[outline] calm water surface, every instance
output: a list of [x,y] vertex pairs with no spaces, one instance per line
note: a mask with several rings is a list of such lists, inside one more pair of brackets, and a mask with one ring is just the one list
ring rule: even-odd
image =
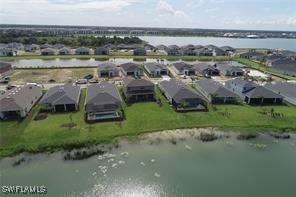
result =
[[198,45],[207,45],[212,44],[218,46],[226,46],[224,45],[231,46],[237,48],[267,48],[272,49],[281,48],[296,51],[296,39],[284,39],[280,38],[260,39],[250,39],[230,38],[208,37],[178,37],[146,36],[139,37],[153,45],[160,45],[158,44],[170,45],[174,44],[182,46],[183,45],[191,44]]
[[[197,140],[179,141],[176,146],[167,141],[151,145],[146,141],[125,144],[109,153],[116,154],[113,161],[107,159],[99,160],[97,156],[81,161],[66,162],[62,160],[62,154],[58,153],[47,156],[43,155],[33,156],[31,161],[16,167],[10,166],[15,159],[7,158],[0,161],[1,167],[1,185],[45,185],[48,189],[48,196],[94,196],[115,197],[120,196],[145,197],[176,196],[193,197],[197,196],[210,197],[248,197],[252,196],[269,197],[294,197],[296,192],[296,138],[288,140],[281,140],[277,143],[271,138],[263,135],[258,138],[250,141],[238,141],[234,139],[223,139],[208,143],[203,143]],[[250,145],[252,143],[267,144],[266,149],[260,149]],[[105,165],[108,169],[104,175],[99,168]],[[121,152],[128,152],[129,156],[122,156]],[[190,146],[192,150],[185,148],[186,144]],[[118,167],[112,167],[115,163]]]

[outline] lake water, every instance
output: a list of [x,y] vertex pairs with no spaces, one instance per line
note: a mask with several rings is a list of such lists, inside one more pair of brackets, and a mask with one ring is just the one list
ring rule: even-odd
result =
[[[239,141],[235,139],[220,139],[213,142],[204,143],[195,139],[180,141],[175,145],[168,141],[163,141],[153,144],[148,140],[123,143],[120,147],[109,152],[116,155],[113,160],[105,159],[100,160],[97,156],[81,161],[63,161],[61,153],[31,156],[31,161],[16,167],[10,166],[16,158],[5,158],[0,161],[1,169],[1,185],[46,185],[48,192],[47,196],[75,196],[132,197],[193,197],[197,196],[210,197],[248,197],[252,196],[269,197],[291,197],[296,195],[296,136],[289,140],[274,141],[271,137],[263,135],[253,140],[247,141]],[[268,145],[264,149],[253,147],[256,143]],[[108,168],[106,174],[101,171],[102,165]],[[122,152],[129,152],[128,156],[121,155]],[[115,163],[118,167],[112,167]]]
[[279,48],[296,51],[296,39],[271,38],[269,39],[248,39],[232,38],[210,37],[175,37],[153,36],[141,36],[140,38],[148,42],[153,45],[160,45],[158,44],[170,45],[175,44],[181,46],[189,44],[198,45],[208,45],[210,44],[218,46],[231,46],[237,48],[265,48],[274,49]]

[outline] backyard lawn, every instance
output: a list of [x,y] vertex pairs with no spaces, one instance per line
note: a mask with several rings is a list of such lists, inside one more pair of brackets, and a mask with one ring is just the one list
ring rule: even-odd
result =
[[[158,93],[158,97],[162,100],[162,107],[155,102],[138,103],[128,106],[124,103],[124,108],[126,120],[119,122],[103,122],[92,124],[87,124],[84,120],[84,106],[85,91],[83,89],[80,104],[80,109],[77,113],[48,114],[47,118],[43,120],[32,120],[37,113],[40,107],[35,107],[30,116],[21,122],[11,121],[0,122],[1,133],[0,144],[0,155],[3,156],[14,154],[21,151],[43,151],[83,145],[92,143],[109,142],[117,136],[131,135],[136,135],[145,132],[181,128],[204,127],[216,127],[233,131],[246,131],[250,132],[261,131],[296,131],[296,106],[275,106],[255,107],[244,105],[218,105],[210,108],[210,112],[200,112],[178,113],[173,110],[162,95]],[[283,113],[284,117],[280,118],[273,118],[269,116],[260,114],[263,110],[270,111],[272,107],[275,113]],[[72,122],[78,125],[70,129],[60,125]],[[228,116],[222,115],[227,112]]]

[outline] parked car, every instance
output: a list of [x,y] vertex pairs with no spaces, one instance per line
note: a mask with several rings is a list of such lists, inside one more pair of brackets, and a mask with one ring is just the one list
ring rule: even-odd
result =
[[87,84],[88,82],[88,80],[86,79],[78,79],[76,82],[76,84]]

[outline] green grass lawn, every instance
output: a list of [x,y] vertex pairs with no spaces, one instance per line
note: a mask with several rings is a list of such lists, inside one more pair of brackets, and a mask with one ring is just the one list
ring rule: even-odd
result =
[[[202,127],[215,127],[228,130],[253,132],[260,131],[296,131],[296,107],[292,106],[275,106],[255,107],[244,105],[217,105],[215,110],[211,108],[209,112],[200,112],[178,113],[173,110],[162,95],[158,94],[162,101],[163,105],[161,108],[156,102],[139,103],[128,106],[124,103],[124,108],[126,120],[119,122],[103,122],[92,124],[87,124],[84,120],[84,109],[83,107],[85,94],[85,90],[83,90],[79,111],[75,113],[49,114],[46,119],[37,121],[32,119],[37,114],[39,107],[35,107],[29,117],[21,122],[9,121],[0,122],[1,133],[0,144],[0,155],[5,156],[15,154],[22,151],[29,151],[33,152],[51,150],[104,142],[111,142],[116,136],[131,136],[146,132],[156,131],[168,129]],[[277,119],[259,114],[258,112],[265,110],[270,111],[272,107],[276,112],[283,113],[285,118]],[[70,114],[72,114],[72,121],[78,125],[72,129],[61,127],[62,124],[70,122]],[[223,116],[218,112],[225,112],[226,108],[231,115],[228,117]]]

